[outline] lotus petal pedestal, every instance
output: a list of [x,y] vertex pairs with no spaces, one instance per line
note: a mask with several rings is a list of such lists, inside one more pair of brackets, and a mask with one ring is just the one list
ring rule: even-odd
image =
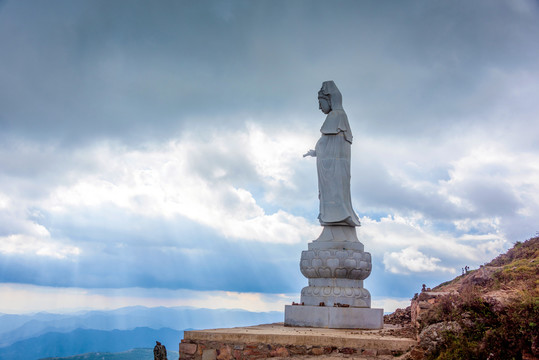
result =
[[370,253],[364,252],[364,246],[358,241],[355,227],[343,226],[325,226],[319,238],[308,244],[308,250],[302,252],[300,263],[300,269],[302,273],[308,280],[308,286],[302,289],[300,304],[296,305],[286,305],[285,310],[285,326],[305,326],[316,327],[377,329],[383,327],[383,309],[371,309],[371,295],[363,286],[363,282],[370,274],[372,265]]

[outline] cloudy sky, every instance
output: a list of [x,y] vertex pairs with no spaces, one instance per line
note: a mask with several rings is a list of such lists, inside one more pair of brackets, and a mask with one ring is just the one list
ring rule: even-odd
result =
[[46,1],[0,1],[0,312],[16,313],[43,310],[64,311],[76,308],[111,308],[129,305],[164,306],[184,305],[255,310],[282,310],[284,304],[299,300],[300,289],[308,283],[299,271],[299,254],[319,233],[315,159],[301,156],[316,143],[324,116],[318,109],[317,92],[324,80],[334,80],[339,87],[354,135],[352,162],[352,202],[363,224],[357,235],[373,257],[373,273],[365,282],[377,306],[390,310],[405,303],[425,283],[429,287],[459,275],[464,266],[476,267],[539,231],[539,2],[525,0],[431,1],[388,2],[370,1],[126,1]]

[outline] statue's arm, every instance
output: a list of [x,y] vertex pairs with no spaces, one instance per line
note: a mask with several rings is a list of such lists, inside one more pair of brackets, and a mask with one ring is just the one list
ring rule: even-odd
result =
[[310,150],[302,156],[305,157],[309,156],[316,157],[316,153],[314,149],[313,151],[312,149]]

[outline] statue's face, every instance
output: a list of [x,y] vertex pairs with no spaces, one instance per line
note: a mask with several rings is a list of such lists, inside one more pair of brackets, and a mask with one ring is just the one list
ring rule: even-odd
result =
[[331,111],[331,107],[327,99],[323,98],[319,98],[319,109],[325,114],[327,114]]

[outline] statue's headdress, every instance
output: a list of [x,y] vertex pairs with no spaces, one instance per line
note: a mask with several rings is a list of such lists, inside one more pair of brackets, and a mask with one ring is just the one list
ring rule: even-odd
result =
[[342,95],[337,87],[333,81],[324,81],[320,90],[318,93],[318,98],[323,98],[327,100],[330,104],[332,110],[342,109]]
[[326,118],[324,123],[321,128],[321,132],[324,134],[337,134],[342,131],[346,140],[351,144],[353,138],[347,116],[342,106],[342,96],[339,90],[333,81],[324,81],[322,87],[318,93],[318,98],[323,98],[328,100],[331,107],[331,111]]

